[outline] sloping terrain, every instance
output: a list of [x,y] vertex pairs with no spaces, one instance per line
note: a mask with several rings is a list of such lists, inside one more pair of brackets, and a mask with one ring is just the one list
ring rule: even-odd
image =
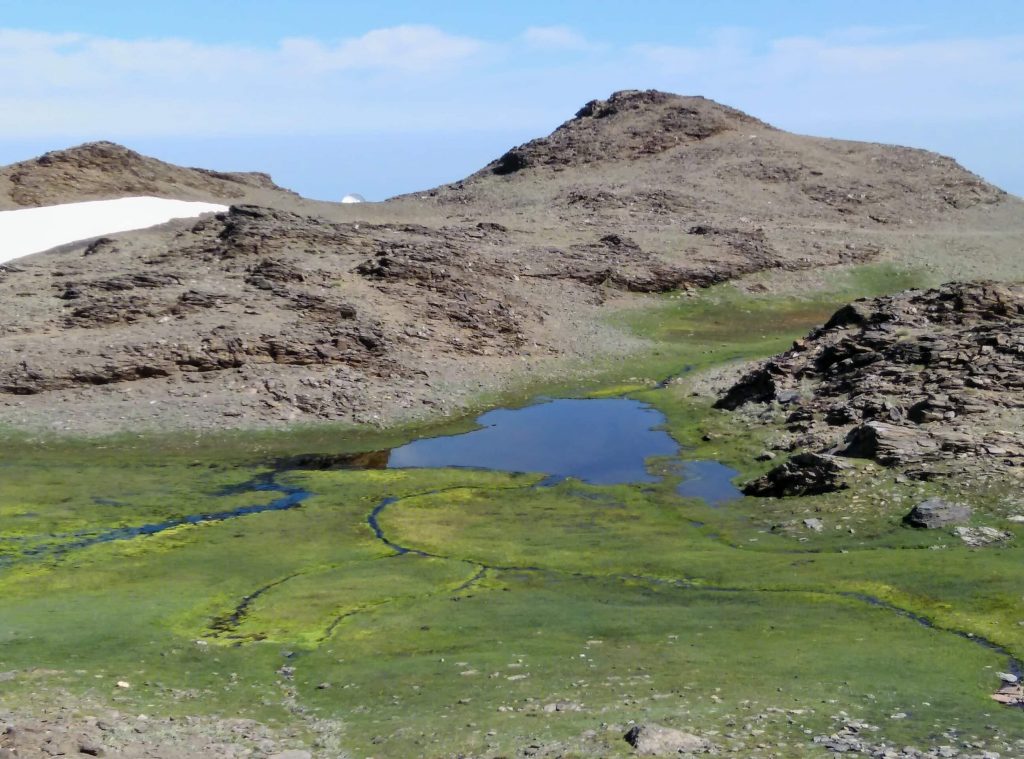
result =
[[638,349],[638,341],[605,325],[602,318],[615,309],[640,304],[644,294],[698,287],[760,273],[759,287],[815,280],[824,268],[887,260],[908,268],[927,264],[946,273],[1017,276],[1014,237],[1024,229],[1024,204],[941,156],[919,150],[791,135],[710,100],[630,90],[589,104],[551,135],[515,148],[462,182],[380,203],[343,205],[308,201],[281,190],[263,175],[230,175],[175,167],[99,142],[0,170],[0,197],[21,205],[140,193],[237,203],[228,214],[93,241],[25,259],[0,269],[0,422],[86,431],[143,425],[200,426],[272,424],[321,419],[389,422],[452,410],[519,377],[560,370],[552,362],[594,360]]

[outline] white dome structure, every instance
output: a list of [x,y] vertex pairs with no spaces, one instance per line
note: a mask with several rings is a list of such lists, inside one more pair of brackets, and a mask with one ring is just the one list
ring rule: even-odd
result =
[[358,203],[362,203],[367,201],[362,195],[355,193],[346,195],[342,198],[341,203],[345,204]]

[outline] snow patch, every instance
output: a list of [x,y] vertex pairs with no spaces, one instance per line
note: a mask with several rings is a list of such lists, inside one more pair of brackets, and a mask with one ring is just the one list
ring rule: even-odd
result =
[[91,201],[0,212],[0,264],[62,245],[120,232],[142,229],[165,223],[173,219],[196,217],[203,213],[228,211],[228,206],[202,202],[194,202],[143,196],[109,200]]

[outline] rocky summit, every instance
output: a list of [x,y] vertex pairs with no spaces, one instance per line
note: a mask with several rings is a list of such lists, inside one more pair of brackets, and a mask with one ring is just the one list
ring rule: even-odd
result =
[[37,158],[0,168],[0,209],[39,206],[142,195],[201,201],[237,201],[295,194],[276,185],[268,174],[257,172],[221,172],[204,169],[179,167],[138,153],[115,143],[100,141],[47,153]]
[[638,338],[608,323],[609,314],[651,302],[646,294],[699,288],[745,277],[746,287],[764,290],[802,288],[829,270],[871,263],[901,266],[1014,267],[1014,242],[1024,228],[1024,204],[943,157],[923,150],[792,135],[715,101],[654,91],[625,91],[589,103],[551,135],[512,149],[463,181],[378,203],[338,204],[308,200],[282,189],[264,174],[215,172],[174,166],[110,143],[92,143],[0,169],[0,209],[146,194],[233,204],[228,213],[74,244],[0,266],[0,424],[88,432],[141,427],[214,428],[326,420],[390,423],[457,411],[479,397],[540,376],[566,376],[569,366],[593,366],[643,349]]
[[[1024,435],[1020,432],[1024,402],[1024,286],[983,282],[958,283],[855,302],[839,310],[824,326],[795,343],[792,349],[757,366],[724,393],[716,405],[723,409],[760,408],[763,415],[781,408],[790,434],[779,447],[871,459],[921,480],[981,468],[1015,471],[1024,464]],[[797,477],[793,469],[807,470],[805,479],[812,484],[820,481],[820,456],[801,455],[769,474],[773,481]]]

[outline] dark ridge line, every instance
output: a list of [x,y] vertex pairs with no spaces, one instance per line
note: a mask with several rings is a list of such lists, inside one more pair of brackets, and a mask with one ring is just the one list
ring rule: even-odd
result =
[[297,572],[270,583],[243,597],[239,604],[230,612],[211,619],[209,628],[213,633],[212,637],[219,637],[235,631],[247,615],[253,602],[269,590],[282,584],[302,574],[302,572]]

